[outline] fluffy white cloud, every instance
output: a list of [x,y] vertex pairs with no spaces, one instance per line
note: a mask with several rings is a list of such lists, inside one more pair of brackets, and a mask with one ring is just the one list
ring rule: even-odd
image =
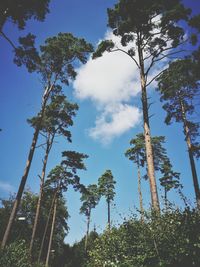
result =
[[90,129],[89,131],[89,135],[94,139],[99,140],[104,144],[108,144],[112,139],[113,138],[121,135],[134,126],[138,124],[140,120],[141,114],[138,109],[138,108],[125,104],[118,104],[116,105],[106,109],[97,119],[95,125],[95,127]]
[[[100,115],[96,118],[95,127],[89,129],[89,136],[96,140],[99,140],[104,143],[110,142],[113,138],[122,134],[138,124],[140,117],[139,108],[128,105],[132,97],[136,96],[140,91],[139,73],[137,67],[134,63],[133,60],[124,53],[120,52],[113,52],[111,53],[105,52],[103,56],[94,60],[90,58],[88,62],[79,69],[77,71],[78,75],[73,85],[75,92],[75,96],[82,100],[89,99],[95,103]],[[120,46],[120,39],[109,32],[107,32],[104,39],[112,39],[119,48]]]
[[13,186],[8,183],[1,181],[0,182],[0,190],[4,191],[8,193],[15,191],[14,190]]
[[110,53],[106,52],[103,56],[94,60],[90,59],[89,60],[86,65],[84,65],[78,70],[78,74],[77,78],[74,83],[75,94],[78,98],[83,99],[89,98],[94,101],[100,104],[107,104],[111,102],[116,102],[129,101],[131,97],[135,96],[140,90],[140,86],[138,76],[138,72],[135,65],[130,57],[120,52],[116,52]]

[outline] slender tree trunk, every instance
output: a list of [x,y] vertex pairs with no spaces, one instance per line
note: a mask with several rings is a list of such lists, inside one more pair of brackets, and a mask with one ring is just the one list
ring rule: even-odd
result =
[[57,206],[57,196],[54,203],[54,205],[53,218],[51,228],[50,237],[49,241],[47,254],[46,258],[45,267],[48,267],[49,263],[50,254],[51,250],[53,236],[55,225],[56,214]]
[[164,197],[165,207],[167,210],[167,201],[168,203],[167,198],[167,190],[165,186],[164,189]]
[[45,177],[46,172],[46,168],[49,154],[50,151],[53,143],[54,136],[51,137],[50,133],[49,133],[47,138],[46,149],[44,158],[43,163],[42,173],[40,179],[41,177],[40,192],[37,204],[36,212],[33,229],[30,244],[30,249],[29,247],[30,253],[31,255],[32,253],[32,251],[35,237],[38,223],[39,219],[41,206],[41,202],[43,194],[43,189]]
[[9,238],[12,227],[18,210],[21,199],[24,189],[28,175],[32,160],[38,137],[39,133],[39,128],[40,127],[36,128],[34,134],[30,151],[29,152],[28,158],[25,169],[24,174],[22,177],[21,181],[16,197],[12,210],[4,236],[2,242],[1,247],[4,248]]
[[6,245],[10,235],[13,225],[19,206],[24,189],[28,176],[32,161],[37,142],[39,134],[41,121],[45,110],[48,97],[53,87],[53,83],[50,87],[47,87],[44,93],[43,97],[42,106],[40,114],[40,119],[34,133],[32,142],[30,150],[29,149],[28,159],[26,163],[26,165],[23,176],[22,176],[21,180],[16,197],[11,213],[9,219],[6,230],[5,231],[1,245],[1,246],[3,249]]
[[[142,98],[143,116],[144,134],[145,140],[146,156],[147,162],[148,174],[150,185],[151,196],[152,206],[155,210],[160,211],[159,200],[157,191],[157,187],[156,183],[154,166],[153,153],[151,139],[150,127],[149,123],[148,106],[147,96],[146,87],[146,81],[144,69],[144,63],[142,49],[141,50],[139,43],[138,46],[139,61],[140,69],[140,76],[141,84]],[[137,42],[140,42],[139,38]]]
[[108,210],[108,228],[110,231],[111,226],[110,217],[110,201],[108,198],[107,202]]
[[140,206],[141,220],[143,223],[144,219],[144,215],[143,200],[142,196],[141,183],[141,176],[139,163],[137,161],[137,165],[138,179],[138,186],[139,200]]
[[38,258],[38,264],[41,260],[42,253],[43,251],[44,243],[46,236],[50,220],[52,211],[53,209],[57,194],[57,189],[55,193],[56,194],[54,194],[50,209],[49,213],[45,227],[43,235],[41,244]]
[[186,139],[187,146],[188,148],[188,152],[190,163],[192,173],[194,189],[195,191],[196,200],[197,204],[197,207],[200,211],[200,191],[198,179],[196,169],[194,158],[192,150],[192,144],[189,131],[189,128],[188,128],[186,116],[185,109],[183,102],[180,97],[181,112],[182,110],[182,116],[184,127],[184,131]]
[[87,252],[88,239],[89,235],[90,222],[91,212],[91,208],[88,213],[87,220],[87,228],[86,232],[85,245],[85,251]]

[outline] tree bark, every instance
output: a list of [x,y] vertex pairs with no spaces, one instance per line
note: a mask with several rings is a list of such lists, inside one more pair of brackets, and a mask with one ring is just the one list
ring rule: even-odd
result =
[[165,208],[167,209],[168,204],[167,206],[168,203],[167,196],[167,190],[165,186],[164,189],[164,196]]
[[54,194],[50,209],[49,213],[45,227],[43,235],[41,244],[38,258],[38,263],[40,262],[41,258],[44,245],[45,238],[47,233],[48,228],[51,215],[53,207],[54,207],[55,200],[57,195],[57,189],[55,193],[56,194]]
[[187,123],[186,115],[185,110],[184,104],[181,98],[180,99],[180,103],[181,107],[182,117],[184,127],[184,131],[186,139],[187,146],[188,148],[188,152],[190,163],[193,180],[193,182],[195,194],[197,205],[197,207],[200,211],[200,191],[198,179],[194,158],[192,150],[192,144],[190,136],[189,129]]
[[49,87],[47,87],[43,95],[42,107],[41,110],[40,119],[34,133],[30,150],[29,149],[28,159],[26,163],[26,165],[23,176],[22,176],[21,180],[16,197],[9,219],[7,227],[4,234],[1,246],[3,248],[5,247],[9,238],[13,225],[19,206],[24,189],[28,176],[32,161],[37,142],[39,134],[41,121],[45,110],[47,101],[50,93],[52,89],[54,84],[53,84]]
[[29,250],[31,255],[32,253],[32,251],[35,237],[38,223],[40,214],[41,204],[42,199],[43,195],[43,189],[45,177],[46,172],[46,168],[49,154],[50,151],[53,143],[54,136],[52,136],[52,139],[50,134],[48,134],[46,147],[45,154],[43,162],[43,165],[41,177],[40,192],[37,204],[36,212],[33,229],[30,243],[30,247]]
[[91,208],[88,213],[87,220],[87,228],[85,242],[85,251],[87,252],[88,238],[89,234],[90,222],[91,212]]
[[142,196],[141,183],[141,176],[139,163],[137,161],[137,165],[138,179],[138,186],[139,200],[140,206],[141,220],[143,223],[144,219],[144,215],[143,200]]
[[45,267],[48,267],[49,263],[50,254],[51,250],[53,235],[54,230],[55,226],[56,213],[57,207],[57,196],[54,203],[54,209],[52,222],[50,236],[48,247],[47,255],[46,258]]
[[32,142],[27,161],[25,170],[21,180],[20,184],[16,197],[8,223],[6,230],[4,234],[1,246],[3,248],[5,247],[9,238],[12,227],[18,210],[21,199],[24,189],[28,175],[30,167],[32,162],[33,156],[35,149],[39,133],[39,128],[38,126],[35,130]]
[[140,73],[141,88],[142,94],[142,98],[143,118],[144,133],[145,141],[146,154],[147,164],[148,174],[150,185],[151,196],[152,206],[154,210],[160,211],[159,200],[157,191],[157,187],[156,183],[154,166],[153,153],[151,139],[150,127],[149,123],[148,106],[147,96],[146,87],[146,81],[144,69],[144,63],[142,50],[140,46],[140,41],[138,37],[138,53],[139,57]]

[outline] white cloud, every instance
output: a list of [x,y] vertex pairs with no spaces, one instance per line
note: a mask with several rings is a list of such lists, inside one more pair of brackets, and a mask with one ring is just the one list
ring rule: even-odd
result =
[[4,191],[9,193],[14,191],[14,187],[8,183],[1,181],[0,182],[0,190]]
[[113,138],[121,135],[134,126],[138,124],[140,120],[141,114],[138,109],[138,108],[125,104],[118,104],[111,107],[107,107],[103,113],[97,118],[95,125],[95,127],[90,129],[89,131],[89,135],[94,139],[99,140],[104,144],[108,144],[112,139]]
[[[138,124],[140,117],[140,113],[138,108],[128,104],[134,96],[136,96],[140,91],[139,73],[137,68],[132,59],[122,52],[115,52],[111,53],[105,52],[103,56],[94,60],[91,57],[88,62],[77,70],[78,75],[73,84],[75,92],[75,96],[81,100],[88,99],[95,103],[96,107],[100,114],[96,119],[95,126],[88,130],[89,136],[96,140],[100,140],[103,144],[110,142],[115,137],[119,136]],[[115,36],[110,32],[105,33],[105,39],[112,39],[119,48],[120,46],[120,38]]]
[[74,83],[75,94],[78,98],[83,99],[89,98],[99,104],[107,104],[111,102],[116,102],[129,101],[132,97],[137,95],[140,90],[139,75],[137,68],[132,59],[125,54],[121,52],[115,52],[111,53],[105,52],[103,56],[94,60],[90,58],[86,65],[84,65],[78,70],[78,74],[77,78]]
[[[82,100],[89,99],[95,103],[97,110],[102,113],[96,118],[95,126],[88,131],[89,135],[94,139],[106,143],[110,142],[113,138],[122,134],[137,125],[141,117],[138,107],[130,106],[130,102],[133,97],[137,96],[141,89],[140,84],[139,70],[133,60],[124,53],[117,51],[115,52],[105,52],[102,57],[92,60],[91,57],[87,63],[77,70],[78,75],[73,85],[75,90],[75,96]],[[116,44],[114,46],[127,52],[130,48],[135,47],[135,41],[129,43],[127,47],[122,47],[120,41],[120,37],[115,36],[110,30],[105,35],[104,39],[111,40]],[[163,63],[167,63],[168,59],[166,58],[154,66],[149,73],[147,83],[151,81],[164,67]],[[148,57],[145,61],[146,69],[151,63],[152,58],[148,56],[148,53],[143,55]],[[155,88],[156,84],[155,80],[151,83],[150,87]],[[135,58],[138,63],[138,55],[136,50]],[[156,20],[160,20],[157,16]],[[171,46],[169,42],[167,46]],[[153,30],[156,34],[156,29]]]

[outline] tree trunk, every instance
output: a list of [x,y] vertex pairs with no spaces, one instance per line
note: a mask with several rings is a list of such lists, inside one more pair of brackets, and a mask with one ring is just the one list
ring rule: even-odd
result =
[[40,262],[43,250],[44,244],[44,243],[46,236],[48,228],[51,215],[53,209],[57,194],[57,189],[56,191],[53,198],[50,209],[49,213],[45,227],[43,235],[41,244],[38,258],[38,263]]
[[2,242],[1,247],[4,248],[9,238],[12,227],[18,210],[21,199],[24,189],[28,175],[32,160],[38,137],[39,133],[39,127],[35,129],[35,132],[33,138],[31,147],[29,153],[28,158],[25,169],[24,174],[22,177],[21,181],[16,197],[8,223],[6,230],[4,234]]
[[165,186],[164,188],[164,196],[165,208],[167,209],[168,204],[167,197],[167,190]]
[[192,149],[192,144],[189,131],[189,128],[188,128],[186,116],[185,109],[183,102],[180,97],[180,102],[182,114],[182,116],[184,127],[184,131],[186,139],[186,143],[187,143],[189,157],[191,169],[193,180],[193,182],[195,193],[197,205],[197,207],[200,211],[200,190],[198,180],[195,163],[193,154]]
[[53,235],[54,230],[55,226],[56,213],[57,207],[57,196],[54,203],[54,207],[53,218],[51,228],[50,237],[49,241],[47,254],[46,258],[45,267],[48,267],[50,255],[52,243]]
[[41,202],[43,194],[43,188],[45,177],[46,169],[49,153],[51,149],[53,142],[54,136],[52,136],[52,139],[50,134],[48,134],[46,148],[45,154],[43,162],[43,165],[41,177],[40,192],[37,204],[36,212],[33,229],[30,244],[30,249],[29,247],[30,253],[31,255],[32,253],[32,251],[35,237],[38,223],[39,219],[41,206]]
[[[149,124],[148,105],[146,89],[146,80],[144,70],[144,63],[142,49],[141,50],[139,43],[138,45],[139,62],[140,68],[140,76],[141,84],[142,98],[143,116],[143,120],[144,132],[145,142],[146,154],[147,164],[148,174],[150,185],[151,196],[152,206],[154,210],[160,211],[159,201],[158,197],[156,181],[155,176],[153,153],[151,141],[150,127]],[[138,43],[140,42],[138,39]]]
[[85,242],[85,251],[87,252],[88,238],[89,234],[90,222],[91,212],[91,208],[88,213],[87,220],[87,228]]
[[107,202],[108,208],[108,228],[110,231],[111,226],[110,217],[110,201],[108,198]]
[[144,214],[143,201],[142,197],[141,184],[141,176],[139,164],[137,161],[137,165],[138,179],[138,186],[139,200],[140,206],[141,220],[143,223],[144,219]]
[[8,223],[6,230],[4,234],[1,246],[3,248],[5,247],[9,238],[13,225],[19,206],[24,189],[28,176],[32,161],[37,142],[39,134],[41,121],[45,110],[47,101],[50,93],[53,87],[53,83],[51,86],[46,88],[45,92],[44,92],[40,117],[40,119],[34,133],[32,142],[30,150],[29,149],[28,159],[26,163],[26,165],[23,176],[22,176],[21,180],[16,197]]

